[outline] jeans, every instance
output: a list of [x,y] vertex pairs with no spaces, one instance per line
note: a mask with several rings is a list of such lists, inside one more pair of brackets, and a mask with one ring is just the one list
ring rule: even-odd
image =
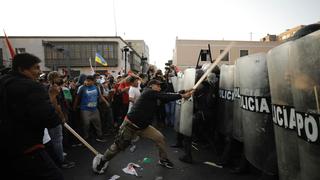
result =
[[165,103],[166,117],[166,124],[172,126],[174,125],[175,119],[175,106],[176,102],[174,101],[172,101],[170,102],[166,104]]
[[63,139],[62,126],[60,123],[59,125],[53,128],[49,128],[48,131],[51,139],[51,143],[53,151],[55,155],[55,157],[54,161],[58,163],[60,165],[62,164],[64,160],[63,151]]

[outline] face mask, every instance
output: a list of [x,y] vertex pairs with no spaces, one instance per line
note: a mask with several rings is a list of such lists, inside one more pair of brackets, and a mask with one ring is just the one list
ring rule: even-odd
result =
[[96,82],[97,83],[101,84],[99,83],[101,83],[101,79],[97,79]]

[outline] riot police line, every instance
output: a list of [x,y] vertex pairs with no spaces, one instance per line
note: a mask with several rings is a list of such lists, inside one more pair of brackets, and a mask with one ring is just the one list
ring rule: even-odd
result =
[[[277,176],[282,180],[320,180],[320,146],[319,142],[320,120],[319,98],[320,92],[320,24],[313,24],[302,29],[291,39],[265,53],[253,54],[238,58],[234,65],[224,65],[220,66],[219,91],[219,110],[215,117],[216,130],[228,137],[235,139],[243,144],[243,151],[246,159],[256,168],[269,175]],[[188,101],[176,103],[176,131],[188,136],[192,134],[193,99]],[[175,81],[177,90],[192,88],[196,74],[195,70],[188,69]]]

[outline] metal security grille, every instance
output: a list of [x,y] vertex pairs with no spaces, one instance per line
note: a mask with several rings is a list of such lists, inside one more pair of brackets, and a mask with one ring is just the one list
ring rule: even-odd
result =
[[[43,43],[45,55],[45,65],[48,67],[66,67],[69,59],[70,67],[80,67],[89,66],[89,57],[94,62],[96,51],[107,61],[109,67],[114,67],[118,65],[118,52],[119,46],[117,42],[59,42],[53,41],[55,42],[45,42]],[[101,66],[99,63],[97,66]]]

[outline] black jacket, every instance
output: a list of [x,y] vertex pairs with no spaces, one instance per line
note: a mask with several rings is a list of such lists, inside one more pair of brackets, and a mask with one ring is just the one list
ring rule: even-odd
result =
[[145,88],[141,95],[134,104],[131,110],[127,115],[127,116],[129,120],[140,128],[143,129],[149,126],[152,122],[152,120],[157,109],[158,108],[157,103],[158,99],[164,103],[171,101],[177,100],[182,98],[180,94],[172,93],[168,93],[160,92],[153,90],[149,88]]
[[199,111],[214,112],[217,110],[218,102],[218,92],[219,88],[217,83],[213,85],[211,84],[207,81],[203,81],[197,89],[194,94],[194,102],[195,111]]
[[46,88],[39,83],[32,80],[20,74],[13,74],[6,75],[2,80],[13,76],[14,78],[6,87],[7,100],[6,105],[8,121],[8,131],[0,139],[5,141],[1,146],[4,144],[8,148],[12,150],[12,152],[20,154],[31,147],[37,144],[42,144],[43,136],[44,132],[44,128],[49,128],[54,127],[58,125],[60,121],[58,116],[55,112],[54,108],[50,102],[48,94]]

